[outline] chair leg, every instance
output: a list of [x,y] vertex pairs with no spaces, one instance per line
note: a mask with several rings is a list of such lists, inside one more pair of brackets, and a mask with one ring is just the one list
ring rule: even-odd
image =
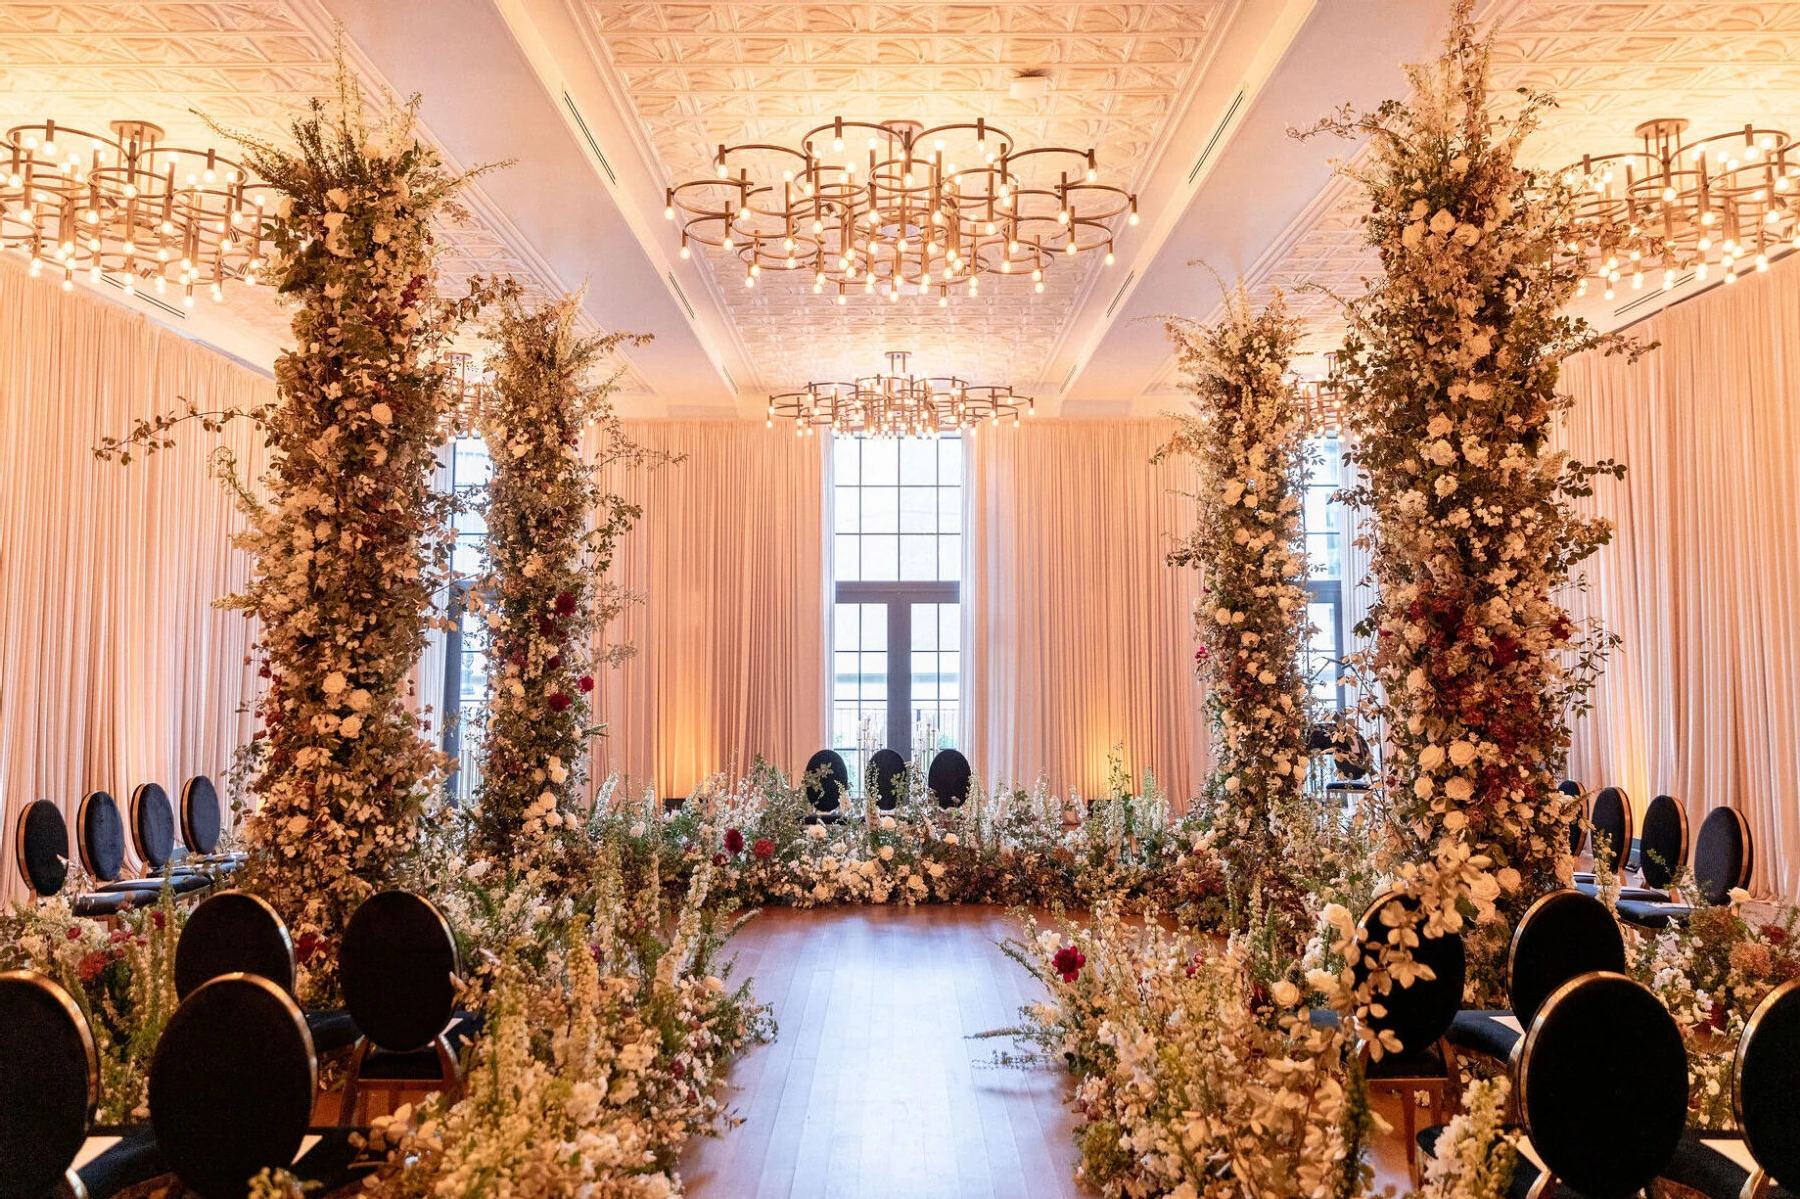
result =
[[345,1076],[338,1120],[339,1126],[352,1126],[356,1113],[360,1089],[360,1074],[370,1045],[366,1038],[360,1038]]

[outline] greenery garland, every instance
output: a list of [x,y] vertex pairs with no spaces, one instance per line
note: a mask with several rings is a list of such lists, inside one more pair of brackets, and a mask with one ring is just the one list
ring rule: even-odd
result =
[[1414,96],[1359,115],[1347,109],[1309,130],[1372,139],[1368,165],[1344,169],[1370,193],[1367,233],[1385,272],[1353,306],[1342,375],[1352,436],[1349,458],[1363,474],[1348,496],[1374,516],[1368,541],[1380,598],[1359,631],[1377,640],[1363,664],[1381,686],[1377,706],[1391,749],[1387,782],[1401,833],[1416,858],[1447,835],[1464,841],[1496,868],[1476,897],[1517,910],[1568,876],[1568,831],[1575,809],[1553,790],[1569,745],[1569,720],[1582,713],[1612,640],[1601,628],[1578,626],[1554,597],[1576,566],[1610,538],[1610,525],[1574,509],[1597,474],[1623,474],[1615,463],[1578,464],[1550,446],[1553,426],[1570,401],[1556,393],[1559,362],[1569,353],[1614,343],[1561,311],[1576,289],[1581,269],[1557,250],[1569,239],[1570,198],[1561,183],[1518,165],[1519,147],[1550,98],[1526,92],[1516,115],[1503,119],[1489,110],[1487,45],[1476,38],[1468,0],[1458,0],[1446,53],[1432,63],[1407,69]]
[[[1169,556],[1170,563],[1203,571],[1203,596],[1195,603],[1196,672],[1207,685],[1216,763],[1207,798],[1219,807],[1212,834],[1241,907],[1257,892],[1310,932],[1304,899],[1283,864],[1306,774],[1308,688],[1300,670],[1300,655],[1309,631],[1306,550],[1302,509],[1307,461],[1301,404],[1285,373],[1301,328],[1278,292],[1262,312],[1254,312],[1241,286],[1226,296],[1224,317],[1211,327],[1176,319],[1165,323],[1193,397],[1193,413],[1177,416],[1181,429],[1156,459],[1184,453],[1198,471],[1195,528]],[[1291,901],[1277,904],[1276,891]]]
[[[492,324],[494,387],[479,420],[493,466],[485,504],[489,569],[471,596],[476,611],[485,612],[492,639],[483,763],[475,823],[480,852],[503,857],[540,839],[546,828],[560,824],[583,780],[586,739],[601,731],[589,722],[596,630],[621,610],[624,594],[605,579],[617,545],[642,512],[598,481],[607,469],[652,467],[676,460],[673,455],[645,448],[626,435],[611,402],[617,374],[590,385],[588,375],[622,343],[640,344],[649,338],[620,333],[585,337],[578,334],[579,294],[531,307],[507,293]],[[602,659],[612,663],[630,654],[630,646],[614,646]],[[584,457],[584,430],[596,450]]]
[[389,118],[371,118],[352,78],[340,67],[338,97],[293,123],[294,151],[240,135],[250,167],[282,195],[266,234],[274,249],[268,277],[299,305],[293,320],[294,347],[276,361],[277,402],[257,415],[268,439],[267,501],[254,507],[239,544],[255,556],[255,572],[246,592],[227,601],[260,621],[261,674],[270,681],[259,708],[266,748],[253,788],[261,803],[244,830],[251,857],[241,882],[270,899],[308,950],[326,949],[308,973],[326,982],[335,975],[331,946],[356,905],[390,881],[396,862],[416,845],[419,813],[443,766],[407,702],[407,677],[423,648],[433,597],[447,579],[450,501],[431,490],[434,454],[453,403],[444,351],[481,296],[448,302],[439,299],[433,221],[456,212],[450,198],[470,176],[453,176],[416,133],[417,98]]

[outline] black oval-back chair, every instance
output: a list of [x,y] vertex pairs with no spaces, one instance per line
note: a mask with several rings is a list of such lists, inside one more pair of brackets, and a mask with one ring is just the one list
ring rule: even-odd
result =
[[[100,1096],[99,1058],[88,1024],[74,1000],[58,983],[32,971],[0,972],[0,1199],[48,1199],[52,1196],[107,1194],[167,1172],[148,1130],[125,1135],[92,1134],[91,1122]],[[108,1150],[111,1155],[103,1165],[95,1163]]]
[[906,767],[905,759],[896,751],[885,748],[876,752],[870,759],[870,779],[875,787],[877,808],[884,811],[891,811],[898,807],[902,796],[900,783]]
[[[1400,1043],[1400,1051],[1375,1058],[1364,1045],[1364,1074],[1371,1089],[1396,1094],[1400,1100],[1409,1168],[1416,1167],[1416,1093],[1428,1094],[1433,1124],[1448,1117],[1451,1080],[1457,1076],[1453,1050],[1444,1038],[1459,1010],[1466,976],[1466,951],[1461,935],[1422,936],[1411,957],[1432,971],[1432,979],[1416,978],[1408,987],[1393,983],[1385,995],[1377,996],[1385,1014],[1368,1019],[1370,1033],[1391,1032]],[[1416,911],[1418,901],[1395,891],[1377,895],[1359,922],[1359,938],[1366,947],[1354,971],[1359,988],[1370,976],[1372,958],[1395,926],[1383,918],[1385,912]]]
[[[1594,797],[1589,811],[1590,847],[1597,861],[1607,863],[1615,874],[1622,874],[1633,865],[1634,811],[1627,794],[1617,786],[1603,787]],[[1581,871],[1574,876],[1576,884],[1596,882],[1595,874]]]
[[[250,973],[270,980],[292,997],[297,977],[294,943],[284,921],[265,900],[237,889],[211,894],[188,915],[177,942],[174,969],[177,998],[184,999],[211,979],[235,973]],[[329,1053],[353,1045],[358,1035],[355,1022],[346,1010],[303,1013],[317,1053]]]
[[206,775],[197,775],[188,779],[182,789],[180,801],[181,834],[192,862],[214,872],[227,873],[242,864],[245,855],[239,853],[222,854],[217,851],[223,833],[223,809],[214,784]]
[[806,764],[803,782],[807,799],[812,811],[807,818],[807,823],[834,822],[842,816],[842,803],[850,794],[850,783],[848,767],[841,755],[830,749],[821,749],[813,754]]
[[357,908],[345,930],[340,947],[340,980],[345,1004],[361,1034],[344,1086],[340,1122],[348,1125],[366,1105],[369,1092],[384,1092],[392,1099],[402,1093],[454,1092],[461,1087],[459,1049],[474,1032],[474,1019],[455,1010],[456,980],[460,972],[459,950],[450,926],[438,908],[424,897],[399,890],[374,895]]
[[1512,1009],[1458,1011],[1446,1035],[1451,1044],[1463,1052],[1479,1054],[1502,1064],[1509,1061],[1545,999],[1569,979],[1595,971],[1624,972],[1627,963],[1623,936],[1616,920],[1599,899],[1575,890],[1557,890],[1542,896],[1521,916],[1508,949],[1507,973]]
[[1693,857],[1693,870],[1697,891],[1685,902],[1658,901],[1651,899],[1621,899],[1616,906],[1621,920],[1647,929],[1658,930],[1665,928],[1673,921],[1685,921],[1696,906],[1720,907],[1729,903],[1731,890],[1748,886],[1754,863],[1754,844],[1747,821],[1735,808],[1719,807],[1708,813],[1695,839]]
[[1586,839],[1588,815],[1583,788],[1575,780],[1564,779],[1556,789],[1573,800],[1577,818],[1571,822],[1569,851],[1571,855],[1578,855]]
[[971,786],[972,770],[967,758],[957,749],[942,749],[934,755],[927,774],[927,787],[940,806],[945,808],[961,806],[968,798]]

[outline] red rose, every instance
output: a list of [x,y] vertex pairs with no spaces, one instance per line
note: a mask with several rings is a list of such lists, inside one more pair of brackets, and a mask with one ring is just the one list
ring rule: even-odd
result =
[[754,856],[760,859],[767,859],[772,857],[775,851],[775,846],[772,840],[765,838],[759,838],[753,843],[752,850]]
[[1066,983],[1074,982],[1085,964],[1085,955],[1073,945],[1060,948],[1052,957],[1052,966]]
[[583,674],[577,681],[577,685],[579,690],[584,693],[589,693],[594,689],[595,681],[591,675]]
[[103,951],[92,951],[83,957],[77,967],[79,976],[84,982],[91,981],[101,973],[110,963],[110,957]]
[[671,1073],[676,1079],[680,1079],[684,1077],[686,1073],[686,1068],[685,1063],[678,1059],[671,1063],[670,1069]]
[[296,943],[295,947],[296,959],[301,964],[306,964],[320,947],[321,941],[319,934],[310,931],[303,934]]
[[1764,924],[1760,930],[1764,938],[1773,945],[1779,945],[1784,944],[1788,936],[1786,929],[1782,926],[1773,924]]
[[550,657],[545,664],[548,669],[553,670],[561,669],[562,664],[562,660],[559,654]]
[[577,605],[576,599],[571,593],[563,592],[555,596],[554,605],[555,610],[559,615],[568,616],[575,613]]
[[715,853],[712,860],[715,867],[722,867],[727,864],[728,859],[724,853]]
[[741,853],[744,846],[744,838],[742,832],[735,828],[730,828],[724,834],[723,843],[726,850],[733,855]]
[[164,912],[160,909],[152,912],[151,915],[152,923],[157,930],[161,930],[165,928],[166,920]]
[[72,940],[80,939],[81,933],[81,928],[72,926],[67,929],[66,933],[67,939]]
[[563,692],[552,693],[548,700],[548,705],[553,712],[561,713],[567,709],[571,702],[571,698]]

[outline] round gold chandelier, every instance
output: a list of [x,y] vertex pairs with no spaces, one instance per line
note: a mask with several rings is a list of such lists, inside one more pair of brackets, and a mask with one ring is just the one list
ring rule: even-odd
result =
[[1100,179],[1095,151],[1057,147],[1019,148],[1012,136],[982,119],[929,127],[913,121],[863,122],[838,119],[805,133],[799,148],[768,144],[719,145],[712,176],[682,182],[666,191],[665,217],[679,223],[683,258],[697,245],[735,254],[745,266],[744,284],[753,287],[763,270],[811,271],[814,293],[832,292],[842,304],[856,290],[897,301],[902,294],[936,298],[943,305],[958,288],[975,297],[983,275],[1025,275],[1042,292],[1044,275],[1057,259],[1097,252],[1112,263],[1116,220],[1137,223],[1137,196]]
[[197,150],[162,145],[163,131],[155,124],[133,120],[112,121],[110,137],[45,121],[11,128],[0,145],[0,247],[27,253],[34,277],[47,268],[60,274],[66,290],[80,273],[95,284],[109,277],[129,295],[146,283],[156,295],[175,288],[190,307],[199,288],[218,301],[227,280],[252,282],[265,263],[263,240],[264,200],[247,170],[211,149]]
[[812,436],[820,426],[833,433],[879,438],[934,438],[959,432],[973,434],[978,426],[1009,420],[1017,427],[1020,416],[1034,414],[1033,398],[1016,394],[1010,386],[973,385],[955,376],[929,377],[912,375],[908,370],[908,352],[888,352],[889,371],[861,377],[852,382],[810,383],[805,390],[770,396],[766,425],[771,428],[777,420],[792,421],[797,436]]
[[1771,254],[1791,247],[1800,250],[1800,214],[1795,203],[1800,187],[1800,146],[1786,132],[1752,126],[1684,143],[1688,120],[1668,117],[1643,123],[1634,130],[1642,148],[1605,156],[1587,156],[1562,171],[1562,181],[1576,193],[1575,234],[1565,249],[1583,260],[1587,276],[1577,286],[1585,295],[1592,280],[1610,300],[1622,284],[1638,290],[1654,272],[1665,290],[1675,287],[1685,270],[1704,282],[1716,266],[1729,284],[1743,271],[1767,269]]

